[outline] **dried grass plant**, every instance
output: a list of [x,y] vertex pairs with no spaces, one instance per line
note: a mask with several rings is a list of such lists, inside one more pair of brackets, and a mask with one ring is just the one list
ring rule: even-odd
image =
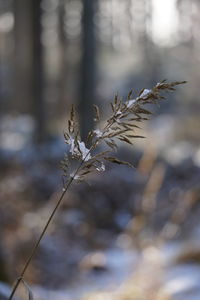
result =
[[[71,110],[70,117],[68,121],[68,127],[64,134],[65,141],[69,146],[69,151],[66,153],[62,162],[63,176],[63,189],[61,194],[45,225],[28,258],[24,265],[21,273],[14,286],[10,295],[9,300],[12,300],[19,285],[23,284],[28,292],[28,296],[29,300],[33,300],[33,295],[29,286],[24,278],[26,272],[39,246],[41,241],[47,230],[65,195],[73,182],[79,182],[85,180],[87,175],[93,172],[104,172],[106,168],[104,163],[106,162],[133,167],[129,162],[118,160],[114,154],[118,148],[117,140],[132,145],[134,140],[138,138],[143,138],[143,136],[135,133],[135,129],[140,129],[139,124],[148,119],[152,112],[146,108],[146,104],[157,104],[166,97],[162,96],[162,92],[170,91],[174,91],[176,86],[186,83],[185,81],[168,82],[165,80],[156,84],[151,90],[147,89],[143,89],[136,98],[132,97],[133,91],[131,90],[128,94],[125,100],[121,99],[117,94],[111,104],[111,114],[102,127],[102,128],[97,127],[96,129],[89,132],[86,143],[81,140],[76,112],[73,106]],[[99,107],[94,104],[95,120],[99,125],[101,120]],[[107,148],[104,152],[99,147],[103,142]]]

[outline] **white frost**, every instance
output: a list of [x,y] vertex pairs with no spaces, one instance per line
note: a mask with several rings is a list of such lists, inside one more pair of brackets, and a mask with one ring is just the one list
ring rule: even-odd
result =
[[71,177],[75,180],[78,180],[82,177],[79,175],[75,175],[72,173],[71,172],[70,177]]
[[98,138],[102,137],[103,133],[98,129],[97,129],[93,131],[95,132],[93,133],[95,133],[97,138]]
[[71,154],[77,156],[81,156],[82,160],[89,161],[87,160],[91,159],[91,156],[89,152],[90,150],[87,148],[86,147],[84,142],[78,141],[78,147],[75,143],[75,140],[72,138],[70,138],[68,142],[71,146],[70,151]]
[[70,137],[69,141],[68,139],[68,144],[72,145],[71,146],[70,151],[71,154],[72,152],[72,155],[79,155],[79,153],[78,149],[75,145],[75,143],[74,139]]
[[102,166],[96,167],[96,170],[100,172],[104,172],[105,170],[105,166],[102,162],[101,165]]
[[145,89],[144,90],[140,96],[138,97],[140,98],[144,98],[150,94],[151,92],[151,90]]
[[146,98],[152,91],[148,89],[144,89],[144,90],[141,94],[140,96],[135,99],[130,99],[127,103],[127,107],[129,108],[130,107],[136,102],[140,99],[142,99],[140,98],[146,99]]
[[134,104],[137,100],[136,99],[132,99],[127,102],[127,106],[128,108]]
[[90,150],[87,148],[86,147],[84,142],[82,142],[78,141],[79,147],[81,152],[82,158],[83,160],[87,161],[92,158],[91,157],[91,156],[89,152]]
[[121,110],[118,110],[116,113],[116,115],[117,117],[121,115],[122,114]]

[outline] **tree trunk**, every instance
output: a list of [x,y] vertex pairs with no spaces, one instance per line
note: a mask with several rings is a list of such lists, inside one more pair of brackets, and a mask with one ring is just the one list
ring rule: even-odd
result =
[[41,42],[41,0],[14,0],[15,24],[15,91],[14,100],[15,98],[14,108],[20,113],[28,113],[33,114],[36,124],[35,137],[35,141],[40,142],[44,140],[46,132],[45,110],[43,92],[44,79],[43,64],[43,48]]
[[14,90],[14,99],[12,107],[15,110],[20,113],[30,113],[30,104],[32,101],[32,87],[31,89],[32,82],[31,73],[32,47],[32,43],[31,24],[30,20],[31,4],[30,0],[15,0],[14,3],[15,25],[14,28],[15,50],[14,61],[15,59]]
[[96,11],[97,0],[83,0],[82,28],[82,50],[81,71],[81,75],[80,82],[81,80],[80,89],[79,105],[80,123],[80,127],[81,131],[82,139],[85,140],[89,131],[93,128],[93,112],[92,105],[95,100],[95,94],[96,72],[96,63],[95,59],[96,53],[95,40],[94,19],[95,9]]
[[41,21],[42,13],[41,4],[42,0],[32,0],[32,26],[33,46],[32,65],[33,69],[32,74],[33,78],[32,82],[33,82],[32,86],[33,98],[33,111],[35,118],[36,122],[36,126],[35,137],[36,142],[43,142],[46,137],[46,121],[45,106],[43,90],[44,84],[44,79],[43,56],[43,47],[41,41],[41,36],[42,30]]

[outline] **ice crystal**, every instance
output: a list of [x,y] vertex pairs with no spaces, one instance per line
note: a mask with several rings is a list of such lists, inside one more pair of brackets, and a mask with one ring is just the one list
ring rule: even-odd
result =
[[78,141],[79,148],[81,153],[82,159],[82,160],[87,161],[91,159],[91,154],[89,153],[90,151],[85,145],[85,143],[83,142]]
[[128,108],[132,106],[137,100],[135,99],[131,99],[127,102],[127,106]]
[[87,161],[91,159],[91,154],[89,153],[89,149],[86,147],[84,142],[78,140],[77,143],[76,143],[74,138],[70,138],[67,143],[71,145],[70,152],[73,156],[78,157],[80,157],[82,160]]
[[151,92],[152,91],[148,89],[144,89],[142,93],[140,94],[139,98],[144,98],[148,96]]
[[97,130],[94,130],[94,132],[97,138],[103,137],[101,136],[103,135],[102,131],[99,130],[99,129],[95,129]]
[[100,172],[104,172],[105,170],[105,166],[102,162],[101,165],[97,167],[96,166],[96,170]]

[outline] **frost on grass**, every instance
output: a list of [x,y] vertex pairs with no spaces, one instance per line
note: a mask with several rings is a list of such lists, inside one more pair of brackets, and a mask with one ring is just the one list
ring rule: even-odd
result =
[[93,131],[97,138],[99,138],[103,136],[103,132],[98,129],[97,129]]
[[132,106],[137,100],[136,99],[132,99],[127,102],[127,106],[128,108]]
[[147,98],[152,91],[153,90],[145,89],[144,89],[139,96],[135,99],[130,99],[129,102],[128,100],[126,104],[129,109],[134,103],[137,103],[135,102],[142,99],[144,100]]
[[140,98],[144,98],[148,96],[151,92],[152,91],[148,89],[144,89],[140,95],[139,96]]
[[102,161],[101,164],[101,165],[96,167],[96,170],[100,172],[104,172],[105,170],[105,165]]
[[[98,128],[98,125],[103,122],[100,117],[100,110],[98,106],[94,104],[94,111],[95,115],[94,119],[97,123],[97,129],[89,131],[87,139],[85,142],[81,140],[75,111],[73,105],[71,110],[70,117],[68,121],[68,127],[64,134],[65,141],[70,147],[69,152],[65,154],[62,165],[64,180],[64,187],[70,178],[81,181],[85,179],[85,176],[95,171],[101,172],[105,172],[105,161],[117,164],[132,165],[128,162],[117,159],[114,153],[118,150],[118,141],[132,145],[134,140],[137,138],[143,138],[143,136],[138,134],[136,130],[140,129],[139,123],[149,119],[151,112],[145,106],[148,104],[156,104],[165,98],[161,92],[174,91],[176,86],[185,83],[185,81],[168,83],[166,80],[158,83],[151,89],[143,89],[136,98],[132,97],[132,89],[128,94],[125,101],[117,95],[114,96],[114,100],[111,104],[111,114],[105,121],[103,126]],[[74,170],[72,167],[74,160],[78,161],[78,167]],[[104,143],[105,147],[105,151],[99,150],[99,145]]]
[[70,151],[73,156],[76,156],[80,158],[80,159],[84,161],[88,161],[91,157],[91,156],[89,152],[91,151],[87,148],[86,149],[85,143],[80,141],[79,142],[78,140],[76,144],[74,139],[69,140],[71,141],[71,146]]

